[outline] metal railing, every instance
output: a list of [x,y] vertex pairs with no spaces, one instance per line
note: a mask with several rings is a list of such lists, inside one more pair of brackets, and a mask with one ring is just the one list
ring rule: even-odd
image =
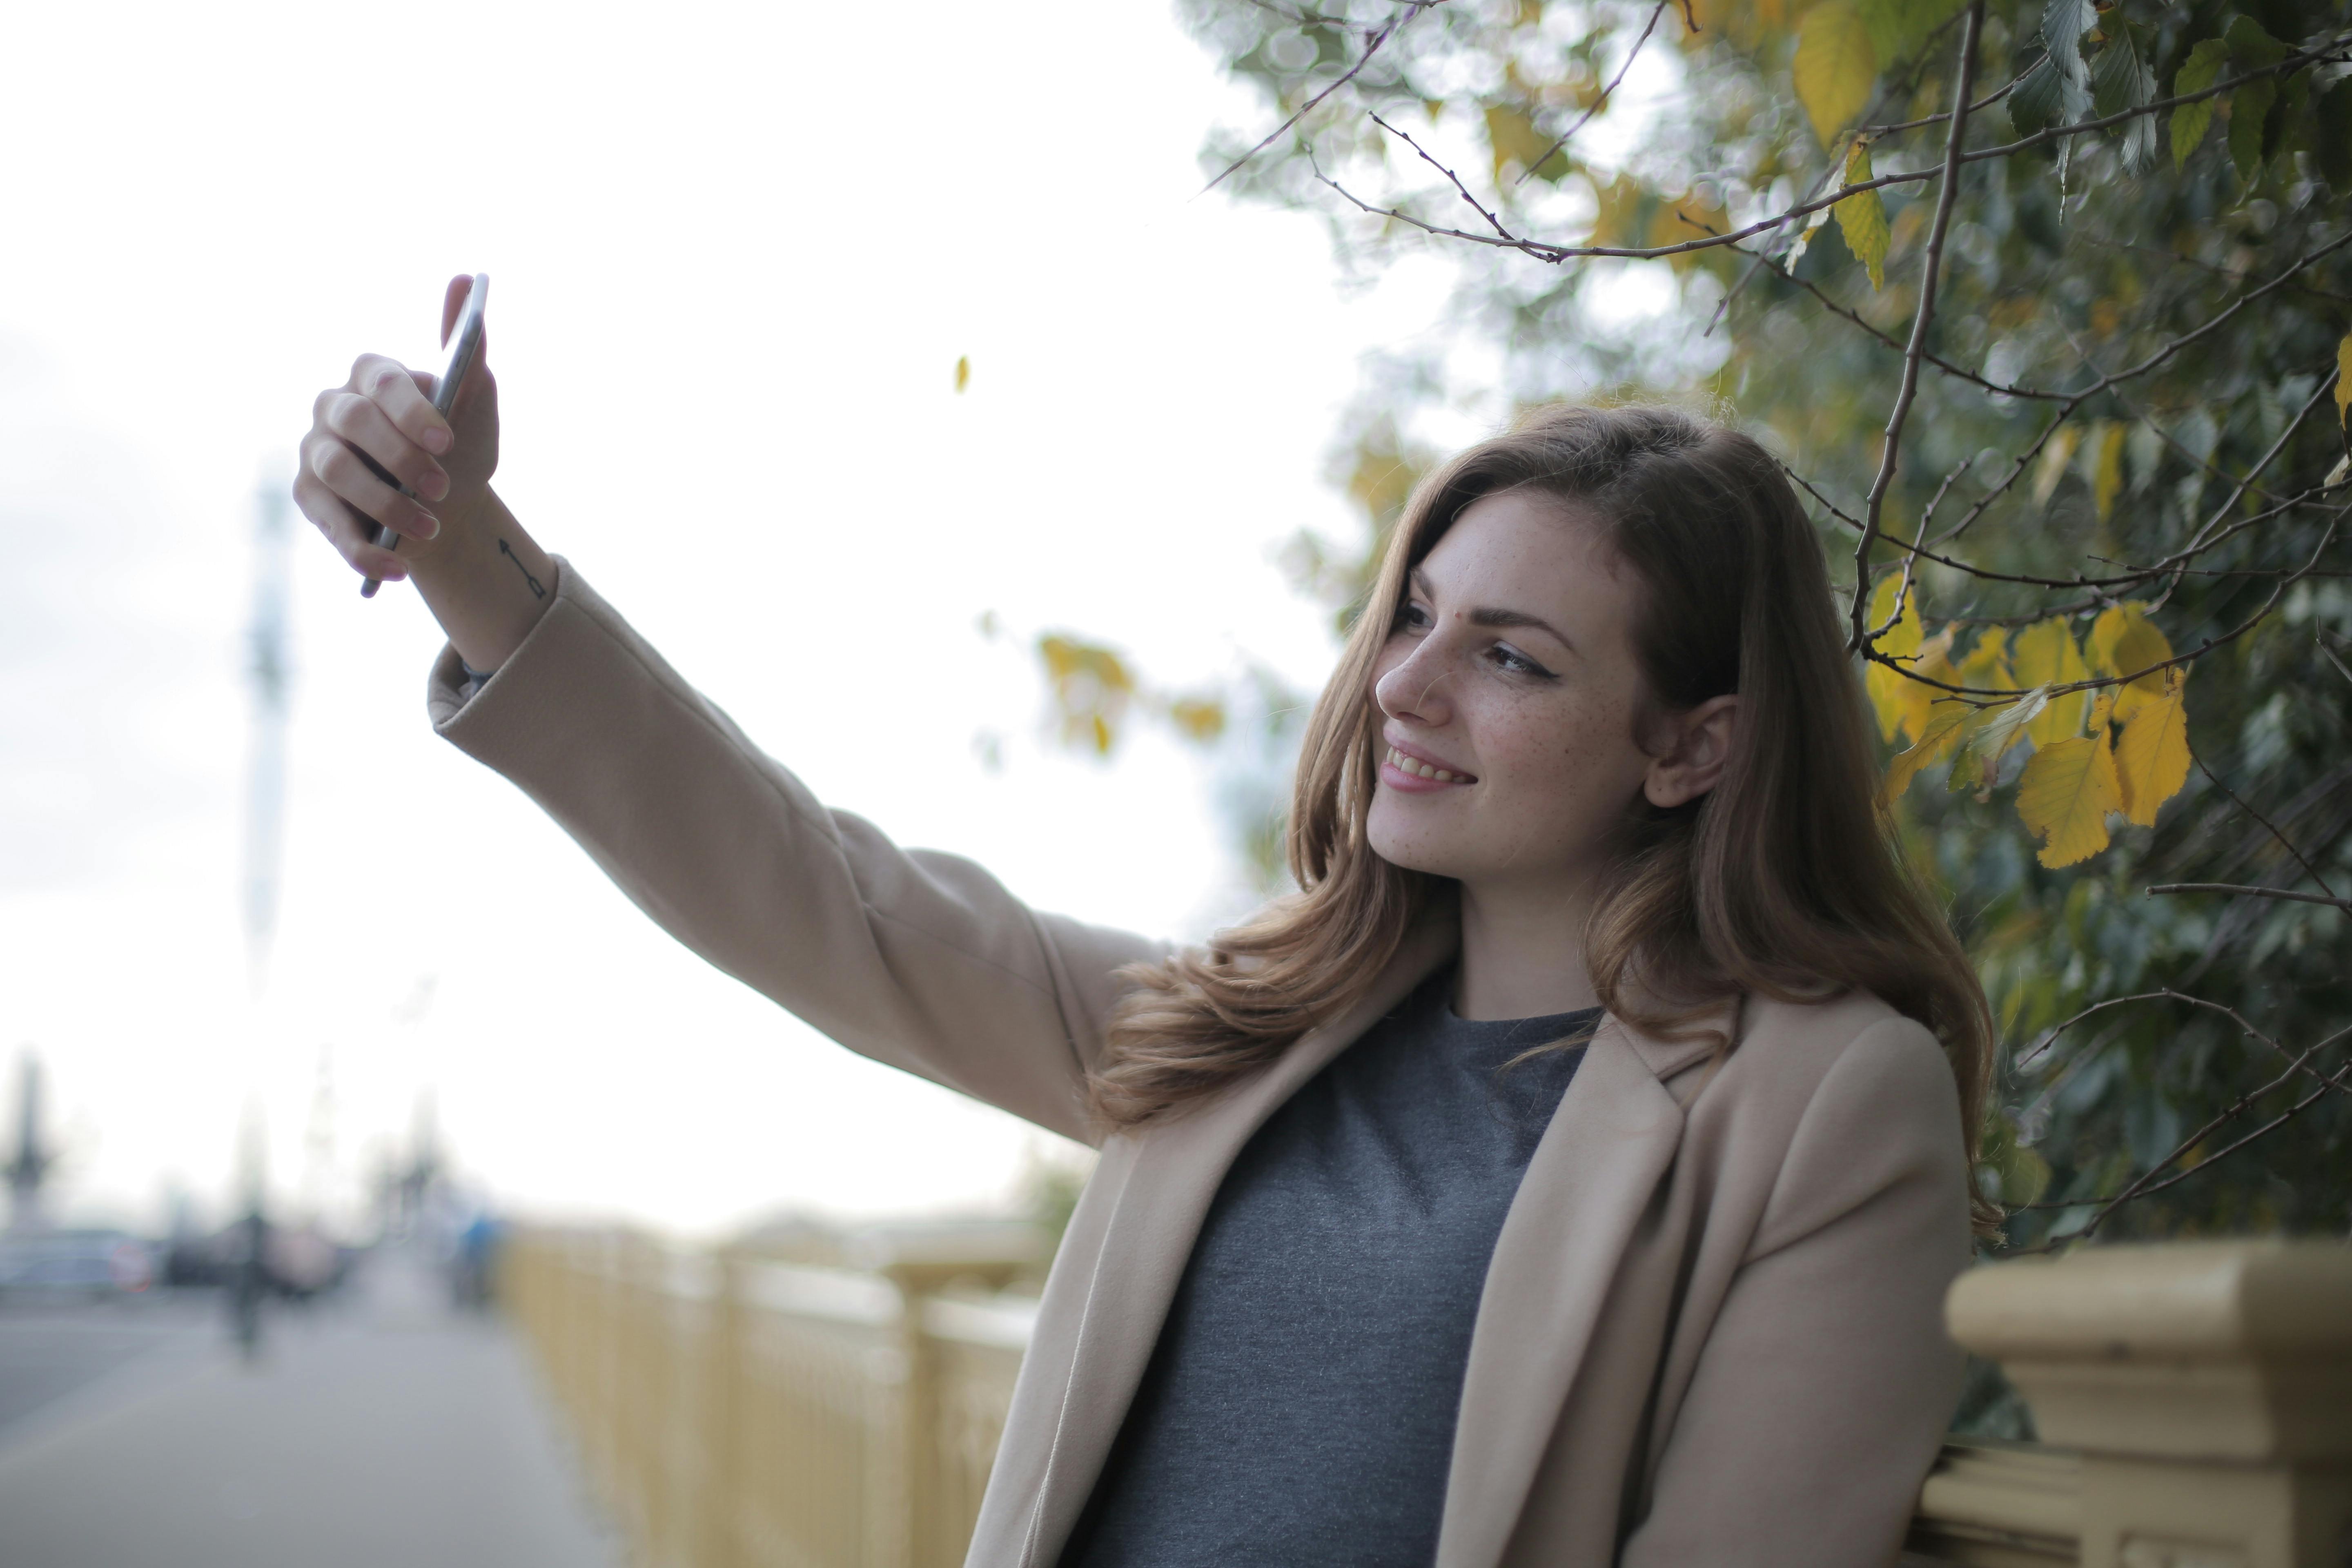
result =
[[[628,1233],[535,1231],[509,1247],[501,1286],[614,1516],[645,1568],[950,1568],[961,1563],[1035,1312],[1034,1299],[994,1290],[1036,1255],[940,1242],[869,1247],[856,1267],[819,1267],[678,1249]],[[1926,1483],[1904,1562],[1912,1568],[2346,1568],[2352,1563],[2352,1249],[2337,1244],[2267,1242],[2118,1247],[1971,1270],[1953,1289],[1947,1314],[1960,1342],[1999,1362],[2030,1402],[2047,1444],[1951,1445]]]

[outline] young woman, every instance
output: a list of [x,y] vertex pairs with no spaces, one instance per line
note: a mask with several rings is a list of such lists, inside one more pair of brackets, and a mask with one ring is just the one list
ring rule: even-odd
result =
[[[488,485],[499,456],[495,383],[482,370],[445,426],[404,368],[372,355],[318,403],[295,498],[360,573],[413,579],[450,637],[428,694],[438,732],[530,793],[674,936],[847,1046],[1102,1149],[1052,1272],[971,1551],[973,1564],[1713,1568],[1889,1563],[1955,1400],[1961,1359],[1940,1328],[1941,1296],[1969,1252],[1969,1169],[1990,1037],[1981,990],[1942,919],[1905,877],[1876,813],[1866,725],[1814,537],[1774,462],[1749,438],[1662,407],[1547,410],[1449,462],[1417,490],[1305,740],[1289,835],[1299,892],[1194,952],[1028,910],[968,861],[896,847],[862,819],[825,808],[672,670],[568,564],[543,553]],[[396,554],[368,543],[370,519],[404,535]]]

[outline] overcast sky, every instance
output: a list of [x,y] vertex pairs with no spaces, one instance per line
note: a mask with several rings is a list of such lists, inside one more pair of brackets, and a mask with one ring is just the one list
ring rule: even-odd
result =
[[[307,527],[295,542],[292,757],[279,936],[258,1002],[249,994],[236,900],[247,721],[241,668],[257,490],[282,488],[313,396],[364,349],[428,360],[445,279],[487,269],[507,429],[499,488],[529,524],[819,794],[914,843],[971,853],[1036,905],[1192,936],[1232,908],[1233,871],[1199,763],[1151,739],[1104,767],[1053,752],[1031,663],[975,629],[984,611],[1021,636],[1065,626],[1112,638],[1171,683],[1234,668],[1245,652],[1317,683],[1330,657],[1320,614],[1287,593],[1270,552],[1299,525],[1351,526],[1320,474],[1336,417],[1367,351],[1405,343],[1434,318],[1444,278],[1410,268],[1371,293],[1343,293],[1316,224],[1196,197],[1201,132],[1239,105],[1157,0],[1021,5],[766,6],[37,7],[14,17],[0,126],[11,151],[11,244],[0,252],[0,1049],[37,1048],[60,1110],[69,1211],[148,1220],[175,1185],[217,1214],[248,1106],[261,1118],[280,1194],[300,1194],[322,1061],[332,1090],[331,1187],[344,1202],[428,1094],[461,1169],[524,1212],[619,1215],[704,1233],[787,1205],[858,1215],[1001,1202],[1038,1134],[850,1056],[670,943],[514,790],[431,736],[421,699],[437,632],[404,588],[371,602]],[[980,732],[1004,736],[1001,772],[980,763]]]

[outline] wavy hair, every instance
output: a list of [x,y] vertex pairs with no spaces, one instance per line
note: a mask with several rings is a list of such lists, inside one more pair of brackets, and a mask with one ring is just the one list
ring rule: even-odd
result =
[[1372,671],[1402,605],[1408,576],[1473,501],[1507,490],[1540,491],[1593,519],[1640,583],[1633,640],[1652,705],[1682,711],[1723,693],[1740,696],[1727,765],[1711,792],[1673,809],[1631,802],[1586,932],[1586,961],[1601,1003],[1632,1026],[1670,1037],[1706,1032],[1702,1017],[1739,993],[1798,1002],[1865,990],[1931,1029],[1944,1046],[1959,1089],[1967,1152],[1974,1165],[1994,1049],[1991,1020],[1979,979],[1941,911],[1908,871],[1879,803],[1868,715],[1840,630],[1820,543],[1779,464],[1751,437],[1667,406],[1541,408],[1437,468],[1418,486],[1389,542],[1374,587],[1308,723],[1296,775],[1286,853],[1298,889],[1198,951],[1133,969],[1088,1091],[1095,1115],[1116,1130],[1175,1113],[1267,1065],[1308,1030],[1347,1010],[1372,986],[1416,920],[1453,892],[1450,881],[1384,861],[1365,837],[1381,731]]

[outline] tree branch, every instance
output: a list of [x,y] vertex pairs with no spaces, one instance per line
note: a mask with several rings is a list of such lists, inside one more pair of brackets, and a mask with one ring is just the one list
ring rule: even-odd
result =
[[1880,534],[1885,498],[1896,470],[1904,428],[1916,395],[1920,362],[1933,319],[1943,250],[1958,194],[1959,167],[1985,0],[1972,0],[1964,23],[1944,171],[1926,250],[1918,301],[1897,396],[1885,427],[1880,465],[1865,501],[1863,533],[1856,545],[1854,558],[1854,600],[1850,607],[1852,650],[1871,647],[1875,637],[1867,626],[1871,552]]

